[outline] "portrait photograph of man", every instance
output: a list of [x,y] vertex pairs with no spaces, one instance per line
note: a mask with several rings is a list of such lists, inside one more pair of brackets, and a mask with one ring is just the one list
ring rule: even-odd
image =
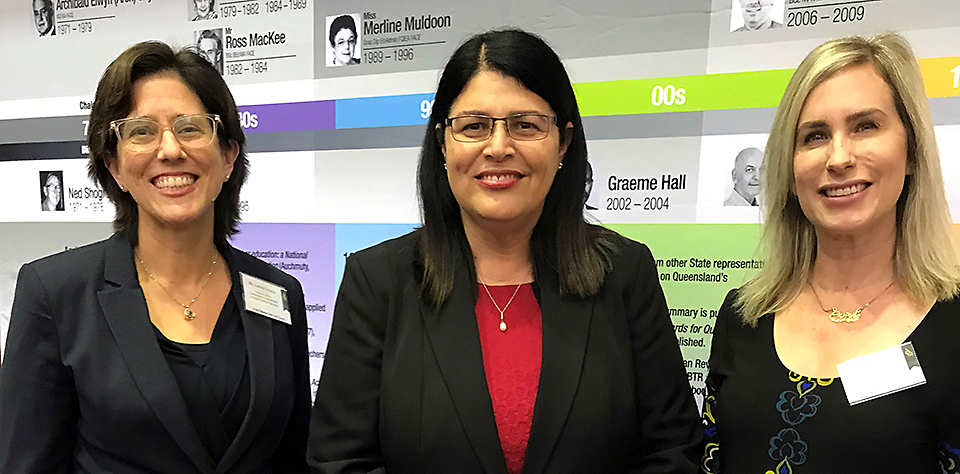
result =
[[771,29],[783,27],[784,0],[732,0],[731,21],[731,32],[754,31]]
[[731,174],[733,189],[724,202],[724,206],[759,206],[758,199],[760,188],[760,174],[763,158],[763,151],[757,148],[751,147],[741,150],[736,157]]
[[196,49],[199,54],[207,59],[217,70],[221,74],[223,74],[223,56],[222,29],[208,29],[197,32],[196,40]]
[[191,21],[199,21],[204,20],[217,19],[218,17],[216,5],[216,0],[188,0],[188,15]]
[[325,39],[327,43],[326,67],[335,67],[360,64],[361,48],[357,46],[361,43],[357,27],[359,23],[359,14],[345,14],[343,15],[327,17],[327,34]]
[[54,18],[55,8],[52,0],[32,0],[34,19],[35,25],[40,37],[47,36],[54,36],[56,33]]
[[61,169],[57,171],[42,171],[39,173],[40,177],[41,193],[41,211],[64,211],[63,190],[63,173]]

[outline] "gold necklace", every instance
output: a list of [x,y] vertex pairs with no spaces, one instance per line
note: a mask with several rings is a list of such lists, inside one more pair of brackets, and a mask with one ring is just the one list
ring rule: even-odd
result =
[[136,256],[148,277],[160,287],[169,298],[184,308],[184,320],[191,321],[196,318],[196,313],[190,309],[190,305],[192,305],[200,295],[205,288],[209,281],[217,261],[215,257],[201,287],[195,296],[191,299],[189,303],[184,304],[177,300],[167,289],[164,285],[159,282],[149,271],[144,262],[137,254]]
[[893,280],[889,285],[882,290],[877,296],[858,308],[853,312],[845,312],[838,310],[835,306],[829,309],[825,308],[814,286],[809,281],[808,284],[814,293],[817,300],[818,304],[823,311],[829,313],[829,319],[833,322],[837,323],[846,322],[854,322],[858,321],[863,311],[868,306],[875,301],[886,292],[889,288],[893,286],[894,282]]
[[509,300],[506,304],[502,310],[493,297],[488,288],[486,284],[480,278],[478,274],[477,276],[478,279],[496,308],[500,314],[500,321],[499,328],[501,332],[505,332],[507,330],[507,326],[504,319],[504,314],[507,309],[514,299],[523,283],[517,285],[517,287]]

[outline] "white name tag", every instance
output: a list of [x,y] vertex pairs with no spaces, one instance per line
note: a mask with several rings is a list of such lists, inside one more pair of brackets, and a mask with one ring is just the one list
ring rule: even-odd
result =
[[838,372],[849,403],[853,405],[927,383],[911,341],[906,343],[870,354],[848,360],[837,365]]
[[293,323],[290,315],[286,291],[282,286],[240,272],[245,309],[282,322],[289,325]]

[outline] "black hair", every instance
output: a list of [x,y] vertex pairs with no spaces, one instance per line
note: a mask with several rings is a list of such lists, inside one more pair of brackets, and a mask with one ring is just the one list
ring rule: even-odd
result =
[[557,173],[545,199],[543,210],[531,236],[531,250],[535,271],[554,269],[559,275],[561,293],[588,297],[598,292],[611,265],[611,258],[618,251],[622,237],[612,231],[587,223],[582,215],[586,173],[587,148],[579,110],[572,86],[560,58],[539,36],[517,29],[504,29],[485,32],[471,37],[454,52],[442,72],[422,145],[418,173],[418,187],[423,224],[419,232],[418,257],[421,291],[425,299],[436,306],[442,305],[452,290],[455,266],[464,260],[472,276],[476,276],[472,255],[464,231],[459,206],[451,189],[444,167],[442,130],[453,103],[472,78],[479,72],[492,71],[514,79],[547,102],[556,114],[561,143],[569,141],[562,168]]

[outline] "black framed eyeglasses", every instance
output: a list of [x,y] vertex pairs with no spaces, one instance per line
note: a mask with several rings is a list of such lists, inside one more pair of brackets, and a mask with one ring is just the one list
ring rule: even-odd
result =
[[139,153],[155,151],[161,143],[162,135],[165,130],[171,130],[181,146],[189,148],[201,148],[209,145],[215,141],[221,120],[217,114],[196,114],[177,117],[170,127],[163,127],[158,121],[144,117],[137,117],[115,120],[110,123],[110,127],[116,134],[121,145],[130,151]]
[[509,136],[515,140],[524,141],[532,141],[541,140],[548,137],[551,125],[558,123],[556,116],[532,113],[521,113],[502,117],[494,117],[472,114],[449,117],[444,122],[446,126],[450,128],[452,137],[457,141],[464,142],[479,142],[491,138],[496,121],[503,121]]

